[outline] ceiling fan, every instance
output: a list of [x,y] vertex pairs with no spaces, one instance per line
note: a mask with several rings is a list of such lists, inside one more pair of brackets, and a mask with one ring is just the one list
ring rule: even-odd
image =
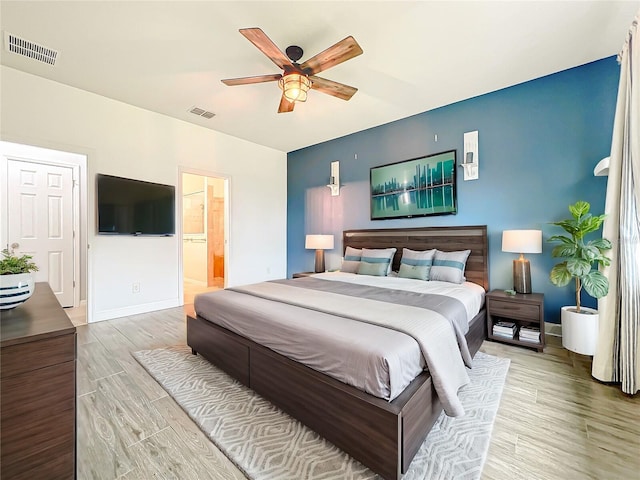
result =
[[232,86],[277,81],[283,92],[277,113],[292,112],[296,101],[305,102],[309,88],[343,99],[348,100],[357,92],[357,88],[316,76],[316,74],[342,63],[363,53],[361,48],[352,36],[347,37],[339,42],[301,64],[297,63],[303,54],[303,50],[298,46],[290,46],[286,48],[286,56],[260,28],[246,28],[238,30],[284,72],[281,73],[222,80],[225,85]]

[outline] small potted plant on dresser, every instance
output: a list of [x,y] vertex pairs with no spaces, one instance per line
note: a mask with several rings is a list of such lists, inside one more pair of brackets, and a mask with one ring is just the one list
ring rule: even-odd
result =
[[0,261],[0,310],[12,309],[25,302],[34,293],[34,278],[32,273],[38,270],[37,266],[32,260],[32,256],[28,255],[15,255],[13,250],[3,249]]
[[596,267],[610,265],[610,260],[604,253],[612,248],[611,242],[603,237],[585,242],[584,236],[598,230],[604,221],[605,215],[594,216],[589,213],[590,203],[583,201],[579,201],[568,207],[573,218],[551,223],[564,229],[568,235],[555,235],[549,238],[549,242],[559,243],[552,251],[553,257],[566,259],[554,266],[550,273],[550,280],[555,286],[564,287],[574,279],[576,306],[565,306],[561,308],[562,336],[562,344],[568,350],[585,355],[595,355],[598,333],[598,312],[594,309],[581,306],[580,297],[582,289],[596,299],[606,296],[609,289],[609,281]]

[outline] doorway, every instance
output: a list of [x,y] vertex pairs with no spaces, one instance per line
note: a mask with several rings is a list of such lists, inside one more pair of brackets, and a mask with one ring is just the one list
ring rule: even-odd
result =
[[35,275],[36,282],[48,282],[62,307],[82,310],[81,322],[86,322],[87,314],[86,262],[87,254],[83,244],[87,234],[86,225],[86,167],[87,159],[85,155],[7,142],[0,141],[0,185],[4,193],[0,201],[0,211],[3,220],[0,224],[0,242],[2,246],[18,253],[31,255],[39,269]]
[[228,179],[184,171],[181,178],[182,202],[182,252],[184,304],[192,304],[196,294],[224,288],[226,272],[226,222]]

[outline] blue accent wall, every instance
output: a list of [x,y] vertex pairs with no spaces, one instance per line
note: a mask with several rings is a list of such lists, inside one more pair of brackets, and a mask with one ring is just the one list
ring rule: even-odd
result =
[[[288,273],[313,270],[315,252],[304,249],[305,234],[334,234],[335,250],[325,252],[327,269],[339,269],[342,253],[341,236],[344,229],[417,227],[452,225],[487,225],[489,238],[490,287],[500,289],[512,288],[512,260],[518,255],[501,252],[501,236],[504,229],[541,229],[543,233],[543,254],[527,254],[531,264],[533,291],[545,293],[545,321],[558,322],[560,306],[575,304],[573,287],[558,288],[549,283],[548,274],[555,262],[551,255],[552,245],[545,240],[562,230],[548,223],[569,217],[568,205],[580,200],[591,202],[593,214],[601,214],[604,209],[606,177],[594,177],[593,170],[600,159],[609,155],[620,69],[614,56],[367,130],[288,153]],[[369,171],[371,167],[453,149],[457,150],[459,164],[463,153],[463,133],[479,130],[479,180],[463,181],[462,168],[458,167],[457,189],[458,213],[454,215],[370,221]],[[332,197],[328,187],[331,161],[340,160],[340,196]],[[596,307],[595,300],[583,294],[584,305]]]

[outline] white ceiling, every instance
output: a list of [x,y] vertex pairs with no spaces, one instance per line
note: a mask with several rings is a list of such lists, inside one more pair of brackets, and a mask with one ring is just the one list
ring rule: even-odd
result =
[[[335,138],[619,53],[640,1],[412,1],[290,1],[286,2],[206,1],[116,1],[1,1],[1,30],[59,51],[59,58],[54,67],[1,50],[1,64],[286,152]],[[281,94],[276,82],[230,87],[221,84],[220,79],[276,73],[280,70],[237,31],[246,27],[260,27],[283,50],[293,43],[305,49],[301,62],[352,34],[365,53],[319,75],[360,89],[348,102],[312,90],[306,103],[296,104],[295,112],[276,114]],[[217,113],[209,121],[187,112],[193,105]]]

